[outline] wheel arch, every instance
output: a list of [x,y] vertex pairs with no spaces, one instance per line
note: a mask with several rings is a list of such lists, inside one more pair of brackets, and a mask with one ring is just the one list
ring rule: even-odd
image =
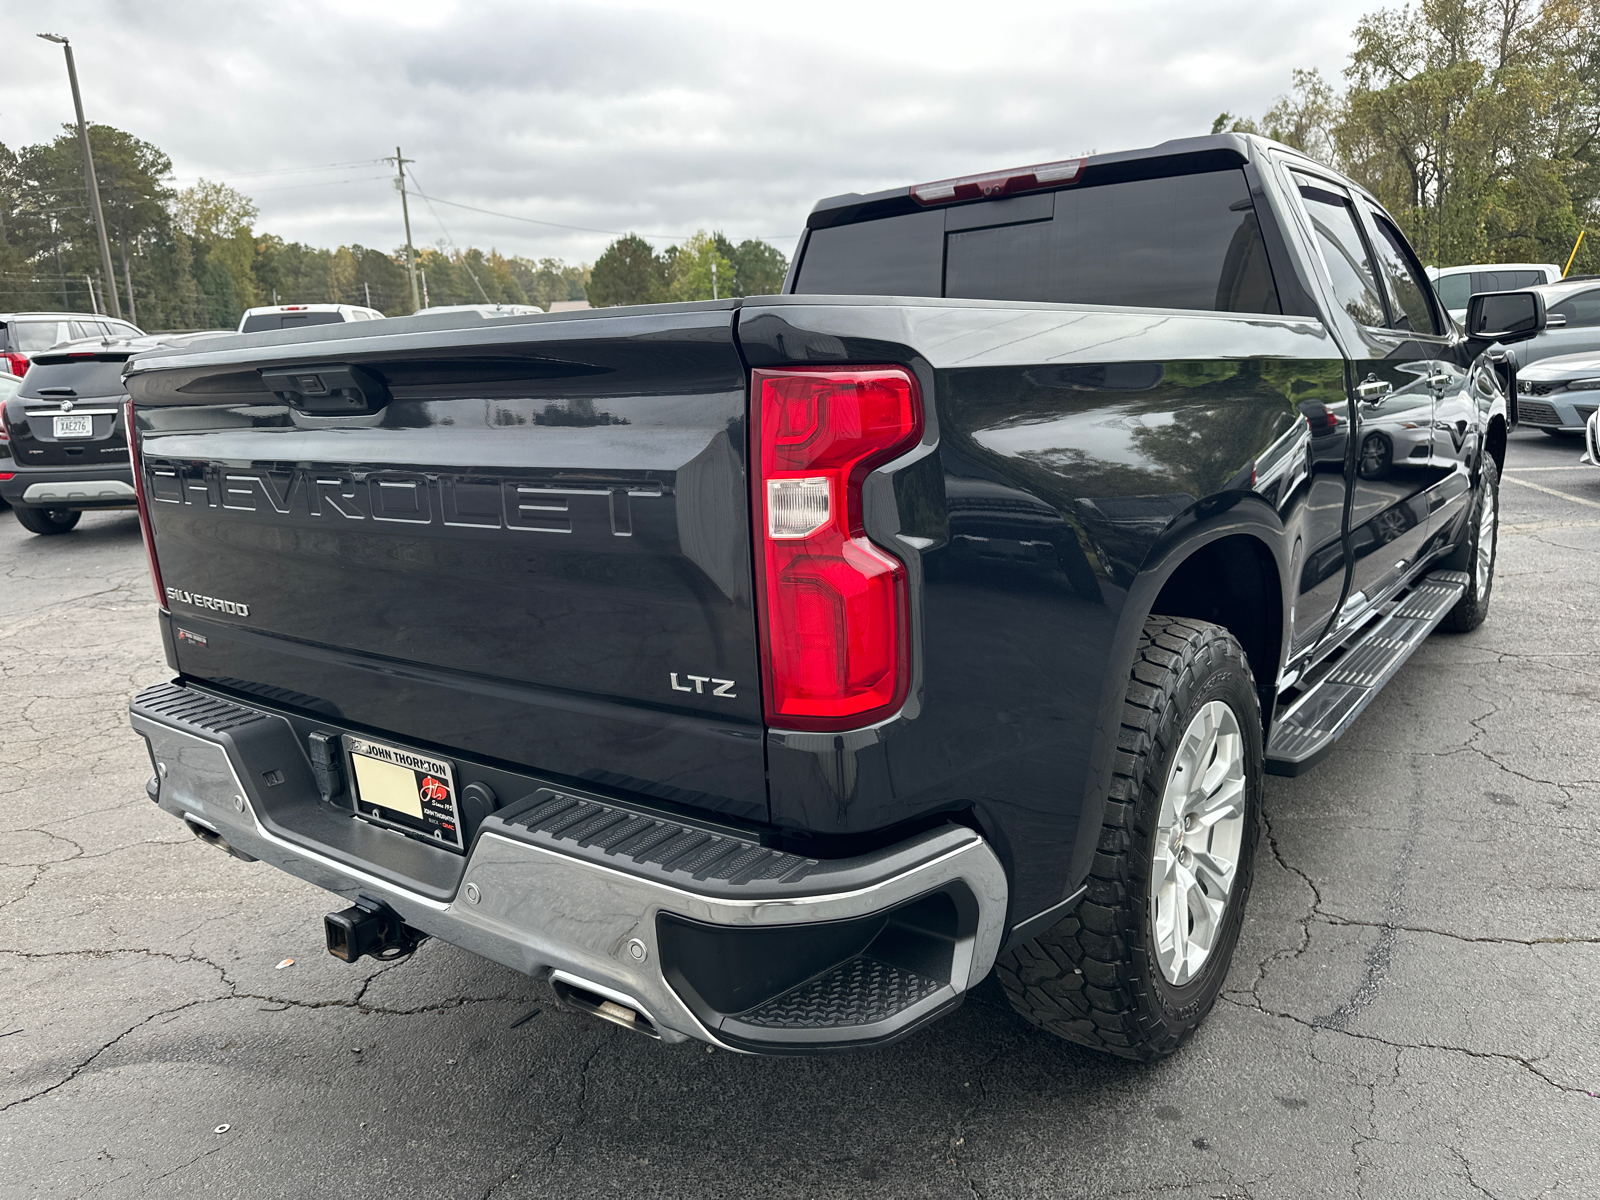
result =
[[1153,545],[1127,593],[1118,620],[1099,705],[1095,739],[1071,869],[1073,887],[1088,875],[1113,771],[1122,706],[1140,634],[1149,615],[1187,616],[1227,627],[1245,648],[1262,702],[1264,737],[1269,731],[1274,699],[1286,649],[1290,606],[1293,596],[1290,537],[1273,509],[1252,493],[1237,493],[1203,500],[1174,522]]

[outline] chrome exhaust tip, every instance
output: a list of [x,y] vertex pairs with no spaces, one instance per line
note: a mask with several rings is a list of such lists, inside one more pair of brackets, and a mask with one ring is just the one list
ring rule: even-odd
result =
[[551,972],[550,983],[559,1003],[564,1007],[578,1011],[659,1041],[661,1036],[655,1024],[642,1005],[636,1000],[623,994],[578,978],[567,972],[558,970]]

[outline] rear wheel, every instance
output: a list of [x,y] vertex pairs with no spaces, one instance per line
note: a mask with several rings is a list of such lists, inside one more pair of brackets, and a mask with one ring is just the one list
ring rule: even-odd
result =
[[1486,618],[1492,593],[1497,547],[1499,470],[1493,458],[1485,455],[1480,470],[1480,486],[1467,533],[1449,563],[1449,567],[1468,573],[1470,581],[1464,594],[1440,623],[1440,628],[1457,632],[1466,632],[1478,628]]
[[1086,895],[1069,918],[998,961],[997,973],[1012,1005],[1030,1022],[1069,1040],[1122,1056],[1147,1060],[1173,1053],[1211,1009],[1226,976],[1249,894],[1261,822],[1263,735],[1254,679],[1241,646],[1223,627],[1187,619],[1153,617],[1145,624],[1124,704],[1115,774]]
[[14,506],[13,510],[20,524],[31,532],[46,536],[66,533],[74,528],[81,518],[81,511],[21,506]]

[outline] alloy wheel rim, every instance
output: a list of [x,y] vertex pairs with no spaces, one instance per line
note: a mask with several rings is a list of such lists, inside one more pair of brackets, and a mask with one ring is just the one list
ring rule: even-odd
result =
[[1150,907],[1156,958],[1164,978],[1173,985],[1187,985],[1201,971],[1219,941],[1243,842],[1246,795],[1243,739],[1237,717],[1227,704],[1216,699],[1203,705],[1183,732],[1169,773],[1154,834],[1154,850],[1150,884]]
[[1476,592],[1480,598],[1486,593],[1491,579],[1497,530],[1497,504],[1494,489],[1486,485],[1480,514],[1475,571]]

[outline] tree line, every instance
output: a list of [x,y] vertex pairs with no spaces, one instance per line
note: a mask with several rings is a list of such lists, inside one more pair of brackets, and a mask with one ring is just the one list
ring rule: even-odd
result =
[[[0,144],[0,310],[110,311],[107,289],[114,286],[124,314],[150,330],[236,327],[244,308],[273,303],[347,303],[374,307],[393,317],[413,311],[404,247],[391,252],[352,244],[330,249],[301,244],[257,228],[258,209],[248,196],[224,184],[202,180],[182,190],[171,186],[172,160],[157,147],[111,125],[92,125],[89,131],[116,280],[104,280],[75,126],[50,141],[15,151]],[[480,303],[537,304],[586,299],[590,269],[551,258],[506,257],[497,252],[441,246],[417,252],[421,286],[432,305]]]
[[[1211,129],[1264,133],[1342,171],[1372,192],[1398,220],[1426,263],[1441,266],[1480,262],[1552,262],[1565,265],[1582,229],[1600,233],[1600,4],[1593,0],[1423,0],[1418,6],[1372,12],[1358,22],[1342,90],[1314,70],[1295,70],[1292,89],[1258,120],[1223,112]],[[1584,237],[1571,273],[1600,271],[1600,239]]]

